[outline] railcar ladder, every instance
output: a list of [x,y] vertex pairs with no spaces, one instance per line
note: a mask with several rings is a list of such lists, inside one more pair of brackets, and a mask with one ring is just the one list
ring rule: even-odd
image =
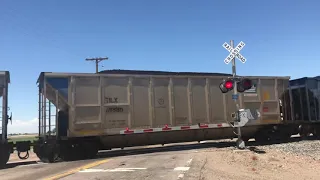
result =
[[[56,120],[56,113],[55,106],[51,101],[47,100],[46,100],[45,104],[42,100],[39,101],[40,107],[40,114],[39,112],[40,118],[40,134],[43,135],[54,135],[56,134],[55,130],[56,126],[55,124]],[[44,110],[45,108],[45,112],[43,112]]]
[[[49,136],[51,135],[55,135],[55,124],[56,120],[55,122],[56,115],[55,111],[54,107],[55,108],[54,104],[50,101],[49,100],[46,104],[47,107],[46,108],[47,115],[46,118],[46,122],[48,122],[47,124],[48,130],[48,132],[47,130]],[[54,108],[54,111],[51,110],[53,110]]]
[[[3,117],[2,106],[0,106],[0,134],[2,134],[2,132],[3,126],[2,128]],[[10,110],[9,106],[8,108],[8,112]],[[10,120],[8,119],[7,119],[8,121]],[[0,138],[1,140],[1,136]],[[7,123],[8,123],[8,122],[7,121]]]

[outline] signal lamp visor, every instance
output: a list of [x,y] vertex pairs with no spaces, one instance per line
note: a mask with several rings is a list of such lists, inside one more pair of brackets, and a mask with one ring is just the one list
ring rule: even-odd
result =
[[225,87],[224,83],[221,83],[220,85],[220,89],[222,93],[227,93],[228,91],[229,90]]

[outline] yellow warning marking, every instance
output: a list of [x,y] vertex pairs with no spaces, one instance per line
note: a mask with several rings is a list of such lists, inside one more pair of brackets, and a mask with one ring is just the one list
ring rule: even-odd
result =
[[264,100],[270,100],[270,93],[268,92],[264,92],[263,97]]
[[68,176],[72,174],[74,174],[82,170],[88,169],[102,164],[107,162],[111,159],[106,159],[98,161],[79,167],[71,170],[70,170],[66,172],[64,172],[60,174],[58,174],[48,178],[43,179],[45,180],[55,180]]

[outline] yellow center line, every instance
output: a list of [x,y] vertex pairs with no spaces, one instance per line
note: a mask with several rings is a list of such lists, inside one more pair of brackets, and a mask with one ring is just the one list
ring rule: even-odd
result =
[[58,174],[48,178],[43,179],[45,180],[55,180],[68,176],[72,174],[74,174],[82,170],[88,169],[102,164],[107,162],[111,159],[106,159],[98,161],[79,167],[71,170],[70,170],[66,172],[64,172],[60,174]]

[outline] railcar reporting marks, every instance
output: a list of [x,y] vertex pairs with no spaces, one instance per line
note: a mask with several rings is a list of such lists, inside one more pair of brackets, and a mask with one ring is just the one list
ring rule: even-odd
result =
[[246,61],[246,58],[243,57],[240,53],[240,52],[245,45],[245,43],[241,41],[235,48],[232,48],[229,44],[225,42],[223,45],[223,46],[226,50],[230,52],[230,53],[226,58],[224,61],[227,65],[228,64],[232,61],[233,58],[237,58],[243,63],[247,62]]
[[120,113],[124,111],[124,109],[120,107],[108,107],[106,110],[107,113],[115,112],[113,113],[119,112]]
[[116,97],[105,97],[104,100],[105,104],[116,103],[118,103],[118,98]]

